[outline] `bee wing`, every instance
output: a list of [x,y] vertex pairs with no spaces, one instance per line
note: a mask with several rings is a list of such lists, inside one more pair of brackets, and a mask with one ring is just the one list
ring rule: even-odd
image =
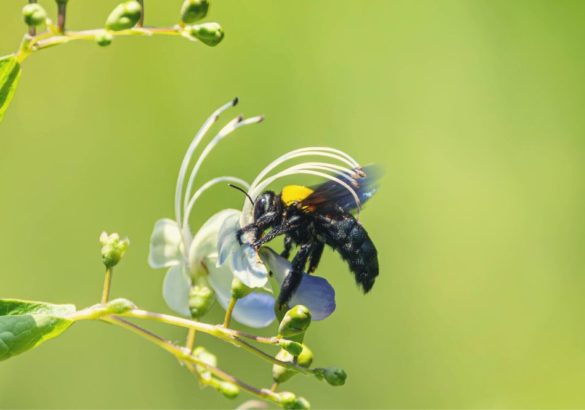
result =
[[[356,209],[357,205],[354,197],[348,189],[335,181],[327,181],[322,184],[312,188],[313,192],[300,202],[303,208],[310,209],[317,211],[341,207],[346,213]],[[382,174],[380,167],[375,165],[369,165],[361,169],[361,175],[357,177],[349,175],[344,175],[337,177],[353,187],[362,205],[377,192],[379,184],[379,180]]]

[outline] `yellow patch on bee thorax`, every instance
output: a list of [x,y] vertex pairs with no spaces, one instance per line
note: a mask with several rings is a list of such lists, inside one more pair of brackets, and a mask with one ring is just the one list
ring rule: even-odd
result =
[[281,199],[286,206],[290,206],[303,200],[313,193],[313,190],[307,187],[298,185],[290,185],[284,187],[281,194]]

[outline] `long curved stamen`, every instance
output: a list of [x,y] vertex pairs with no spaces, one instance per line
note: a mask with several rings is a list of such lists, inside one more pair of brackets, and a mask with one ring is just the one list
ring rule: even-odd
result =
[[306,156],[320,156],[333,158],[345,163],[351,167],[356,168],[360,166],[352,157],[342,151],[328,147],[305,147],[288,152],[273,161],[261,171],[252,183],[252,187],[258,184],[268,173],[281,164],[291,159]]
[[[250,195],[253,199],[265,189],[268,185],[281,178],[296,174],[306,174],[319,176],[335,182],[345,188],[353,197],[357,206],[358,218],[360,209],[361,202],[355,190],[345,182],[338,178],[326,173],[320,172],[324,168],[331,171],[328,167],[314,166],[307,166],[304,164],[294,166],[290,167],[266,179],[256,186],[251,189]],[[244,225],[248,224],[252,222],[252,217],[251,206],[246,202],[243,209],[241,223]],[[314,170],[318,168],[318,172]]]
[[198,145],[207,132],[218,119],[221,114],[238,103],[238,99],[236,97],[235,99],[225,104],[215,111],[205,122],[197,133],[189,146],[181,165],[177,182],[175,194],[175,217],[178,223],[181,224],[181,202],[185,175],[193,154]]
[[183,227],[187,224],[192,210],[198,198],[207,190],[213,186],[219,183],[226,182],[231,183],[235,183],[245,187],[245,189],[249,189],[249,184],[245,181],[239,178],[230,176],[223,176],[214,178],[208,181],[204,184],[194,193],[189,202],[185,212],[185,217]]
[[[196,177],[202,164],[205,159],[213,149],[221,140],[229,135],[239,128],[247,125],[259,123],[264,120],[262,116],[256,116],[243,120],[242,117],[236,117],[220,130],[207,145],[202,152],[193,168],[188,181],[187,184],[183,207],[187,213],[186,208],[188,208],[191,192]],[[187,225],[187,218],[184,219],[183,225]]]

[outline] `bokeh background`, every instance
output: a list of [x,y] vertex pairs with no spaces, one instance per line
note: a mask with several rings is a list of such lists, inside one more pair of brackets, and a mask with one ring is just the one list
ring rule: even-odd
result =
[[[585,408],[585,350],[584,203],[585,3],[581,1],[450,1],[330,0],[264,1],[214,0],[209,17],[225,26],[226,40],[215,49],[174,38],[127,38],[103,49],[89,43],[74,43],[42,52],[26,60],[18,93],[0,128],[0,296],[90,305],[100,298],[102,276],[97,239],[101,230],[118,231],[132,238],[132,246],[114,278],[113,296],[124,296],[151,310],[168,311],[160,295],[164,272],[151,270],[146,263],[149,236],[155,219],[172,215],[175,178],[184,152],[195,131],[212,110],[237,95],[242,101],[233,113],[266,114],[266,123],[242,130],[238,137],[220,145],[204,167],[204,176],[236,174],[249,179],[271,159],[289,149],[307,145],[331,145],[348,151],[363,163],[381,163],[386,170],[382,188],[361,216],[379,250],[381,275],[372,293],[364,297],[357,291],[345,265],[329,251],[319,270],[337,286],[338,309],[329,320],[312,325],[308,338],[318,365],[339,365],[349,372],[348,385],[339,389],[299,376],[288,387],[310,399],[314,408]],[[245,399],[230,402],[211,390],[200,390],[192,376],[167,354],[132,335],[100,323],[80,323],[59,339],[31,352],[0,364],[0,407],[6,408],[230,408]],[[220,357],[222,366],[257,385],[270,384],[270,366],[226,344],[202,338]],[[25,29],[19,16],[23,1],[0,2],[0,55],[14,51]],[[116,1],[72,0],[69,12],[69,28],[99,27]],[[241,205],[241,195],[220,187],[202,201],[192,220],[194,229],[218,208]],[[176,21],[181,1],[146,0],[147,24],[167,25]],[[160,328],[172,340],[183,340],[183,332]],[[219,321],[221,312],[216,309],[210,319]]]

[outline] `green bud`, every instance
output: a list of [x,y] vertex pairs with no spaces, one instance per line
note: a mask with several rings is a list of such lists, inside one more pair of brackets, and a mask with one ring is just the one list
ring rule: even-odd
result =
[[202,361],[208,365],[215,367],[217,366],[217,360],[216,356],[203,347],[201,346],[197,346],[193,351],[193,356]]
[[127,1],[120,4],[111,12],[106,21],[106,28],[115,31],[119,31],[129,29],[135,26],[141,17],[142,11],[142,7],[138,1]]
[[111,301],[107,303],[106,308],[110,314],[121,314],[136,308],[136,305],[132,302],[126,299],[122,298],[118,298]]
[[303,350],[303,345],[300,343],[288,340],[281,340],[279,344],[280,348],[281,347],[289,353],[294,356],[298,356]]
[[321,368],[315,369],[314,374],[319,379],[324,379],[332,386],[339,386],[344,385],[347,378],[346,372],[342,369],[332,367],[330,368]]
[[205,44],[209,46],[215,46],[221,42],[224,37],[224,33],[222,27],[217,23],[209,22],[211,23],[202,23],[204,24],[190,26],[187,28],[190,35],[196,38]]
[[103,47],[107,46],[111,44],[113,40],[113,36],[109,31],[103,30],[101,31],[95,36],[95,40],[98,45]]
[[[309,368],[313,360],[313,352],[306,346],[302,345],[302,351],[296,358],[291,354],[285,350],[281,349],[275,357],[279,360],[286,362],[295,363],[304,368]],[[298,372],[279,365],[274,365],[272,372],[273,380],[279,384],[288,380]]]
[[101,253],[102,255],[102,260],[104,264],[107,268],[112,268],[118,264],[124,255],[130,243],[127,238],[121,240],[117,233],[109,234],[103,231],[100,237],[100,242],[102,245]]
[[38,26],[42,24],[46,21],[47,14],[44,8],[39,4],[34,3],[32,4],[28,4],[23,7],[22,12],[24,19],[25,23],[30,26]]
[[181,20],[183,23],[190,24],[202,19],[208,14],[209,4],[208,0],[185,0],[181,8]]
[[303,410],[310,409],[310,403],[305,399],[301,397],[297,397],[294,393],[290,392],[282,392],[277,394],[278,398],[278,402],[283,408],[288,409],[296,409]]
[[203,276],[197,276],[195,285],[191,287],[190,292],[189,307],[192,317],[196,319],[200,318],[206,314],[211,308],[215,300],[215,293],[208,283],[207,279]]
[[233,277],[235,278],[232,280],[231,291],[232,296],[236,299],[240,299],[246,296],[253,291],[252,290],[252,289],[248,287],[244,284],[237,278]]
[[303,305],[297,305],[287,311],[287,312],[281,322],[279,328],[279,335],[286,338],[304,333],[311,323],[311,314],[308,308]]
[[217,388],[226,398],[231,399],[235,398],[239,395],[240,391],[239,387],[234,384],[230,382],[222,381],[224,382],[220,382]]

